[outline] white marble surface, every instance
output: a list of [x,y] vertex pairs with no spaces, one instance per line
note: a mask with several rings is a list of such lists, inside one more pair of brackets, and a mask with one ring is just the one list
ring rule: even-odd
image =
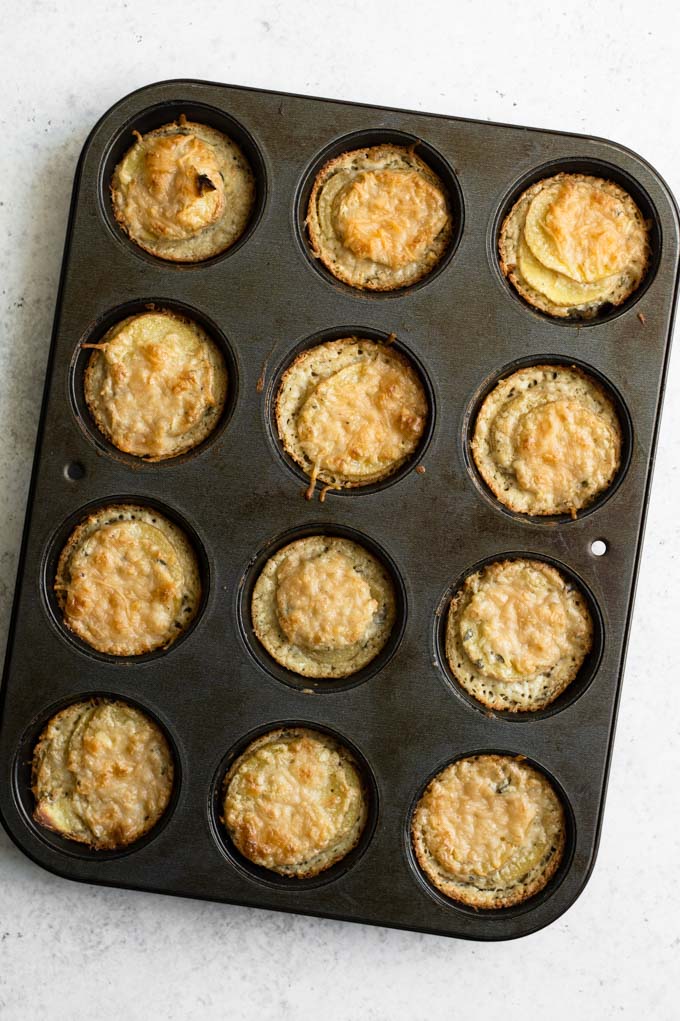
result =
[[[599,860],[592,880],[576,905],[548,930],[512,944],[486,945],[71,884],[33,867],[0,831],[0,1016],[5,1020],[43,1018],[183,1018],[466,1019],[651,1017],[656,1021],[677,1017],[680,941],[678,882],[672,876],[680,860],[677,826],[680,710],[677,638],[680,601],[680,350],[676,350],[670,378]],[[560,6],[529,0],[519,5],[356,0],[327,6],[313,0],[245,4],[140,0],[68,3],[27,0],[4,23],[0,167],[0,281],[2,314],[0,392],[0,602],[3,634],[11,600],[73,172],[81,145],[95,119],[120,96],[155,79],[188,76],[611,136],[647,156],[680,196],[678,16],[674,0],[634,4],[564,0]]]

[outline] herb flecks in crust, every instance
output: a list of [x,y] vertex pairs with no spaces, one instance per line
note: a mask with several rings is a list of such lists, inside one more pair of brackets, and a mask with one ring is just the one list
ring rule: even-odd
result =
[[471,447],[474,460],[484,481],[500,502],[514,511],[536,515],[576,514],[612,485],[621,463],[622,430],[613,402],[599,382],[575,366],[539,365],[518,370],[499,382],[485,399],[477,416]]
[[497,909],[518,904],[542,890],[557,870],[564,853],[566,830],[564,811],[559,798],[546,777],[524,761],[504,755],[479,755],[457,760],[434,777],[419,800],[412,817],[411,834],[417,861],[427,877],[438,890],[452,899],[476,908]]
[[193,620],[201,600],[201,582],[196,554],[181,529],[163,515],[148,508],[131,505],[113,505],[94,512],[75,528],[59,558],[55,582],[55,591],[66,627],[97,651],[115,656],[134,656],[171,645]]
[[293,542],[282,548],[267,561],[254,587],[251,606],[252,619],[255,635],[269,654],[284,667],[304,677],[323,678],[345,677],[355,673],[374,659],[387,643],[396,618],[396,600],[392,580],[383,565],[363,547],[347,539],[327,536],[313,536]]
[[104,436],[119,450],[150,461],[159,461],[185,453],[204,441],[216,427],[225,405],[228,379],[224,359],[216,344],[197,323],[171,311],[155,310],[129,317],[114,325],[96,345],[83,345],[94,349],[85,372],[84,391],[90,413]]
[[431,272],[446,252],[452,234],[452,221],[448,198],[443,183],[413,149],[390,144],[347,152],[327,162],[318,173],[310,197],[306,222],[313,253],[336,278],[359,289],[387,291],[413,284]]
[[555,568],[541,561],[519,558],[514,560],[496,561],[469,575],[452,598],[448,612],[446,632],[446,655],[452,673],[464,689],[487,708],[514,712],[539,710],[553,702],[577,676],[592,645],[594,628],[584,595]]
[[155,825],[167,808],[173,787],[173,760],[167,741],[157,725],[141,711],[123,702],[93,699],[71,705],[54,716],[44,729],[34,750],[32,769],[32,785],[36,804],[34,816],[39,824],[72,840],[101,850],[125,847],[141,837]]
[[302,879],[317,875],[345,857],[358,843],[367,821],[367,796],[360,773],[349,750],[327,735],[307,728],[289,728],[270,732],[253,741],[230,767],[224,782],[224,822],[235,847],[254,864],[282,875]]
[[379,481],[390,476],[416,454],[431,412],[421,379],[409,359],[393,348],[370,340],[348,337],[314,346],[302,352],[285,372],[276,399],[276,419],[278,432],[286,451],[312,479],[333,487],[356,487]]
[[535,308],[559,318],[590,319],[609,307],[618,306],[638,288],[647,270],[650,256],[649,227],[631,196],[614,182],[587,175],[562,173],[535,183],[520,196],[504,221],[499,235],[499,251],[501,270],[522,297]]
[[239,147],[230,138],[209,126],[188,121],[182,116],[178,122],[167,124],[144,135],[135,132],[136,140],[115,169],[111,184],[111,197],[115,218],[132,240],[147,252],[165,260],[181,262],[203,261],[228,249],[243,233],[250,219],[255,201],[255,183],[252,171]]

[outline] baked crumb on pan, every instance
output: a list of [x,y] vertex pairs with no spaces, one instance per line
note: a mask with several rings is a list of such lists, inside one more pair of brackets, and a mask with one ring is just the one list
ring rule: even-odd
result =
[[316,678],[345,677],[357,672],[377,656],[389,639],[396,618],[396,599],[391,578],[380,562],[361,545],[343,538],[319,535],[297,540],[277,551],[265,564],[253,590],[251,609],[254,632],[266,651],[282,666],[305,677]]
[[107,506],[92,513],[74,529],[59,557],[54,588],[65,626],[97,651],[115,656],[134,656],[171,645],[191,623],[200,605],[201,583],[196,554],[181,529],[162,514],[147,507],[125,504]]
[[446,252],[452,233],[452,219],[446,190],[440,179],[412,148],[386,144],[346,152],[328,161],[317,174],[309,200],[306,223],[312,252],[336,278],[356,288],[377,291],[387,291],[413,284],[431,272]]
[[452,673],[463,688],[483,705],[493,710],[536,711],[552,703],[577,676],[593,642],[593,623],[584,595],[555,568],[544,562],[527,558],[495,561],[467,576],[449,604],[446,629],[446,655]]
[[121,848],[131,844],[153,828],[167,808],[173,788],[174,764],[167,740],[156,724],[140,710],[121,701],[91,699],[70,705],[51,718],[41,734],[33,754],[32,771],[32,788],[35,800],[34,819],[42,826],[72,840],[100,850]]
[[457,759],[432,779],[418,802],[411,819],[411,835],[416,858],[423,872],[437,890],[453,900],[475,908],[500,909],[521,903],[542,890],[555,873],[563,857],[566,837],[565,814],[560,800],[548,779],[524,760],[506,755],[487,754]]
[[534,183],[517,200],[502,224],[499,239],[500,266],[503,273],[527,302],[541,311],[559,318],[589,319],[598,315],[603,308],[620,305],[638,288],[646,273],[650,258],[649,227],[631,196],[614,182],[588,175],[561,173]]
[[194,448],[206,439],[217,425],[225,406],[228,378],[223,356],[215,343],[197,323],[172,311],[154,310],[128,317],[110,328],[99,343],[82,345],[93,348],[84,377],[84,392],[89,411],[102,434],[121,451],[152,461],[158,461],[177,456]]
[[313,346],[299,354],[283,375],[275,403],[277,429],[285,450],[314,481],[318,480],[333,488],[362,486],[387,478],[415,453],[424,433],[430,412],[422,382],[410,361],[393,347],[365,339],[348,337]]
[[344,858],[358,843],[367,822],[368,800],[360,772],[349,750],[329,735],[309,728],[291,727],[271,731],[254,740],[229,768],[224,781],[224,820],[228,834],[239,852],[255,864],[284,876],[300,879],[313,877]]
[[134,242],[147,252],[168,261],[195,262],[206,260],[226,250],[241,237],[251,217],[255,201],[255,183],[253,173],[240,148],[226,135],[206,125],[192,122],[183,117],[142,135],[135,131],[136,140],[115,169],[111,180],[111,199],[116,220]]
[[621,465],[622,428],[612,401],[600,383],[576,366],[537,365],[518,370],[500,381],[485,399],[477,415],[471,446],[474,461],[484,481],[501,503],[517,512],[534,515],[569,514],[574,517],[612,484]]

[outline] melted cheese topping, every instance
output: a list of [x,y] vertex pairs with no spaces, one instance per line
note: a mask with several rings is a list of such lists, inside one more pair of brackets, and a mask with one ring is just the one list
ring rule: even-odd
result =
[[99,528],[74,550],[69,565],[70,578],[67,591],[64,615],[68,626],[95,648],[107,652],[114,649],[118,655],[134,654],[142,636],[150,649],[160,647],[174,637],[184,589],[183,569],[173,545],[160,529],[145,522],[124,519]]
[[362,171],[352,178],[334,198],[331,215],[333,228],[345,247],[357,256],[394,269],[403,267],[422,258],[434,240],[447,224],[448,218],[445,199],[440,190],[416,170],[394,169]]
[[479,756],[472,759],[458,760],[432,781],[418,806],[426,817],[427,847],[434,858],[450,874],[461,877],[472,875],[483,876],[502,868],[528,840],[531,825],[540,808],[540,785],[533,783],[532,777],[510,760],[499,762],[496,756]]
[[316,649],[339,649],[356,644],[364,638],[379,606],[378,602],[372,597],[369,585],[354,568],[350,559],[337,551],[329,551],[310,559],[305,559],[304,554],[291,553],[277,570],[276,604],[279,624],[289,641],[295,645]]
[[410,455],[416,448],[425,427],[427,412],[427,400],[417,377],[400,362],[377,357],[372,360],[358,361],[322,380],[312,391],[300,409],[297,420],[297,433],[302,449],[312,463],[325,470],[350,476],[379,472],[391,464]]
[[172,787],[172,774],[166,742],[156,726],[135,709],[118,705],[103,704],[93,712],[82,732],[79,745],[70,748],[68,766],[77,778],[73,799],[74,808],[98,841],[106,837],[117,843],[129,842],[149,828],[149,820],[158,818],[167,805]]
[[567,179],[546,188],[532,201],[527,214],[525,237],[538,259],[546,265],[582,283],[592,283],[622,272],[632,261],[642,257],[645,241],[644,230],[637,220],[632,217],[619,198],[587,181]]
[[104,358],[105,366],[96,400],[96,410],[102,417],[112,440],[120,449],[138,456],[159,456],[171,451],[196,428],[217,403],[215,361],[208,349],[209,339],[193,324],[163,313],[148,313],[128,319],[106,339],[98,356]]
[[521,369],[502,380],[485,399],[477,417],[472,445],[473,456],[484,480],[500,501],[514,510],[531,514],[575,513],[612,484],[620,463],[623,440],[622,428],[613,400],[598,382],[575,367],[559,366],[534,366]]
[[102,848],[125,846],[135,840],[153,826],[167,808],[173,785],[173,768],[172,757],[165,738],[157,726],[140,711],[121,702],[109,703],[83,703],[68,707],[50,721],[37,747],[34,762],[35,791],[37,800],[36,819],[74,839]]
[[588,175],[561,173],[536,182],[520,195],[503,222],[498,241],[502,272],[530,305],[554,317],[591,319],[607,306],[620,306],[640,285],[648,267],[651,253],[650,226],[631,196],[613,181]]
[[598,492],[609,482],[617,467],[618,444],[611,428],[603,419],[578,401],[561,399],[534,407],[520,418],[515,434],[513,470],[522,489],[539,495],[545,500],[558,505],[574,501],[576,493],[580,506],[590,494]]
[[333,749],[311,735],[304,733],[292,738],[281,737],[264,744],[256,742],[257,747],[251,752],[247,750],[237,763],[227,787],[224,808],[225,822],[236,847],[253,862],[268,868],[299,865],[320,854],[331,851],[350,836],[363,810],[361,783],[355,769]]
[[493,580],[482,584],[460,616],[459,629],[466,653],[484,675],[502,681],[510,681],[535,675],[550,669],[572,648],[574,638],[571,634],[565,586],[557,572],[544,573],[530,564],[517,561],[503,565],[494,575]]
[[220,219],[225,207],[225,190],[216,155],[211,146],[192,133],[177,133],[140,139],[121,163],[120,180],[125,189],[124,216],[132,235],[169,240],[181,240],[193,237]]

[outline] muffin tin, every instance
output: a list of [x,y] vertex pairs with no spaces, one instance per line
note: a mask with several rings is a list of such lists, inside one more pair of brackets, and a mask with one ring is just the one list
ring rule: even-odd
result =
[[[143,88],[118,103],[96,125],[85,146],[77,170],[7,655],[0,740],[0,810],[8,833],[29,857],[53,873],[79,880],[487,940],[519,937],[552,922],[575,900],[589,878],[596,852],[668,355],[678,268],[678,220],[673,200],[662,180],[643,160],[618,145],[585,137],[190,81],[172,81]],[[513,909],[477,913],[439,896],[418,869],[408,840],[411,809],[430,778],[458,756],[487,751],[524,755],[552,779],[565,804],[569,836],[562,866],[543,892]],[[311,343],[352,335],[395,340],[419,368],[432,406],[431,422],[417,455],[403,470],[381,483],[304,501],[307,482],[282,452],[271,417],[277,381],[296,352]],[[469,433],[479,401],[498,378],[521,365],[550,361],[581,365],[606,383],[622,413],[625,457],[616,485],[577,519],[528,519],[501,508],[476,474],[469,452]],[[490,714],[464,695],[446,668],[441,628],[451,592],[462,576],[490,559],[526,554],[552,562],[582,585],[593,611],[596,644],[581,675],[553,705],[535,715]],[[154,506],[184,527],[199,553],[205,590],[202,608],[190,630],[166,651],[121,661],[95,653],[64,630],[51,592],[55,560],[72,526],[94,506],[127,501]],[[561,170],[577,170],[611,178],[626,187],[652,224],[653,263],[641,288],[622,307],[586,324],[553,320],[530,309],[501,277],[495,252],[499,223],[519,192],[532,181]],[[344,861],[312,880],[286,880],[254,867],[233,850],[220,819],[219,791],[227,765],[255,735],[286,723],[319,727],[347,743],[363,767],[371,802],[369,823],[359,846]],[[29,758],[40,729],[55,710],[94,693],[123,698],[141,707],[165,728],[177,763],[176,786],[169,810],[153,832],[121,852],[92,852],[33,824]],[[455,223],[450,249],[436,270],[409,290],[364,294],[334,280],[310,255],[304,235],[305,204],[315,172],[325,160],[347,149],[386,141],[417,146],[448,187]],[[151,304],[194,316],[222,346],[230,373],[228,405],[219,428],[198,450],[152,465],[122,454],[107,444],[89,418],[83,397],[84,340],[97,340],[115,321]],[[314,532],[344,535],[363,543],[386,563],[396,582],[400,614],[391,641],[375,662],[356,676],[332,682],[299,679],[268,659],[252,634],[248,609],[255,572],[278,545]],[[242,146],[257,176],[257,204],[250,226],[235,247],[206,263],[176,266],[143,253],[120,232],[110,209],[107,182],[132,138],[182,114],[224,130]],[[595,540],[607,544],[604,556],[591,552]]]

